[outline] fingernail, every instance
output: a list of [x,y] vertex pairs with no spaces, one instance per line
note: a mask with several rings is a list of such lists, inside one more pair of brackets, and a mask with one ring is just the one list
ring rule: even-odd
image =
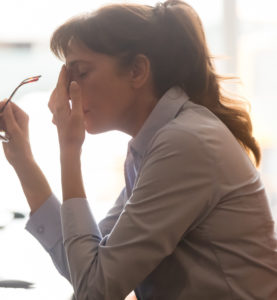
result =
[[75,81],[71,81],[70,85],[71,87],[72,88],[76,90],[80,87],[79,86],[77,82]]

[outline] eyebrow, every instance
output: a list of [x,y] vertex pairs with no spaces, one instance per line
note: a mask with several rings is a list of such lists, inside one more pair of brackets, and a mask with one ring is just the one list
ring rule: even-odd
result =
[[76,64],[81,63],[83,63],[88,64],[89,62],[85,60],[74,60],[72,61],[67,64],[66,65],[67,68],[69,69],[73,68]]

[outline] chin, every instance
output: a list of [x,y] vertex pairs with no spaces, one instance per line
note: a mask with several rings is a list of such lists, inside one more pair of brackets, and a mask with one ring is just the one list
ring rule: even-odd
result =
[[105,128],[100,126],[98,126],[95,124],[90,124],[90,127],[87,123],[85,128],[87,133],[90,134],[98,134],[106,132],[110,130],[112,129]]
[[86,130],[87,133],[93,135],[99,134],[104,132],[105,131],[95,130]]

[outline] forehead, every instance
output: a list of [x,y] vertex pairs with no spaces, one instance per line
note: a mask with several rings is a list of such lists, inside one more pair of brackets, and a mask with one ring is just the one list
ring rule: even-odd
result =
[[73,40],[69,42],[65,59],[65,63],[67,68],[70,69],[75,66],[77,66],[81,64],[91,65],[95,66],[97,65],[101,67],[103,69],[118,69],[119,67],[119,61],[117,57],[97,52],[94,51],[90,49],[84,44],[82,42],[78,42]]
[[75,41],[76,40],[71,40],[68,45],[65,59],[67,67],[71,67],[78,62],[82,61],[89,62],[96,58],[94,57],[97,56],[97,53],[93,51],[86,47],[83,43]]

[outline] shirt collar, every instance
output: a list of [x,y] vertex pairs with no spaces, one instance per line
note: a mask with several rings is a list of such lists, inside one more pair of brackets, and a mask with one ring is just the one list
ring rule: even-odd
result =
[[176,86],[169,89],[160,99],[150,114],[137,134],[133,139],[131,139],[128,145],[128,148],[135,152],[138,155],[142,157],[144,154],[147,146],[149,142],[157,131],[165,125],[170,121],[174,119],[182,107],[188,100],[189,98],[185,92],[179,87]]

